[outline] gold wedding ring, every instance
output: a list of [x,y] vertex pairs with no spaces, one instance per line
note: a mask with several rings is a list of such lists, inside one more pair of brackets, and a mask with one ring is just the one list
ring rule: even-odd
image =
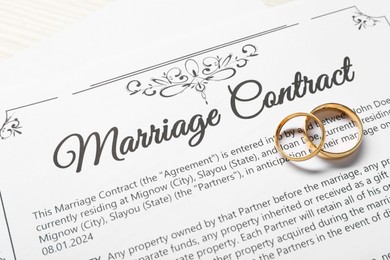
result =
[[[325,140],[325,130],[324,126],[319,118],[312,114],[302,112],[298,112],[290,115],[286,117],[281,121],[276,130],[275,135],[275,141],[277,150],[286,158],[292,161],[302,161],[307,160],[313,157],[318,154],[321,150],[324,144]],[[313,145],[313,149],[310,154],[300,157],[294,157],[289,155],[285,153],[280,145],[279,137],[281,130],[286,123],[293,118],[303,116],[307,118],[311,118],[315,120],[321,128],[322,136],[319,146],[315,146],[312,142],[309,143]],[[304,131],[304,135],[306,142],[310,141],[307,137],[307,131],[305,127]]]
[[[363,126],[361,120],[355,112],[349,108],[343,105],[336,103],[328,103],[315,107],[310,113],[300,112],[294,113],[284,118],[279,124],[276,130],[275,137],[275,142],[277,150],[286,158],[292,161],[302,161],[307,160],[317,155],[322,158],[327,159],[339,159],[348,156],[358,149],[362,141],[363,135]],[[325,143],[325,139],[326,135],[324,124],[322,122],[315,114],[325,110],[337,110],[345,114],[354,122],[358,129],[358,139],[356,144],[350,149],[346,151],[340,152],[329,152],[324,150],[323,147]],[[289,155],[284,152],[280,144],[279,137],[280,133],[284,125],[291,119],[300,116],[306,116],[304,131],[303,132],[305,141],[308,146],[311,153],[305,156],[299,157],[294,157]],[[307,133],[310,119],[313,119],[321,129],[322,137],[318,146],[309,138]]]
[[[315,115],[315,114],[324,110],[337,110],[344,113],[354,122],[358,129],[358,139],[356,144],[350,149],[346,151],[334,153],[335,152],[329,152],[322,149],[319,151],[318,156],[325,159],[339,159],[348,156],[358,149],[362,141],[363,135],[363,126],[361,120],[355,112],[349,108],[343,105],[336,103],[329,103],[318,106],[311,111],[311,114]],[[310,139],[307,143],[311,149],[318,148]],[[305,135],[306,133],[309,122],[309,119],[307,117],[305,127]]]

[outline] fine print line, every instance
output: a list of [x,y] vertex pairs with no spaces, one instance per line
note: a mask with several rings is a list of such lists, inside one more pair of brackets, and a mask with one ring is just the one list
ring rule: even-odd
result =
[[16,256],[13,243],[11,235],[9,226],[7,217],[5,209],[4,203],[1,192],[0,193],[0,199],[1,205],[3,209],[3,212],[7,228],[10,241],[13,254],[15,260],[16,260]]
[[252,39],[265,35],[269,34],[298,25],[299,23],[289,25],[285,25],[277,27],[248,36],[235,40],[222,44],[209,48],[193,53],[158,64],[142,69],[129,73],[109,79],[104,81],[93,84],[88,88],[77,92],[71,93],[74,95],[78,94],[100,87],[104,86],[123,79],[137,75],[159,68],[190,58],[203,54],[216,50],[224,48],[228,46],[232,45]]
[[357,9],[357,10],[359,9],[355,6],[352,6],[348,7],[338,10],[328,13],[324,14],[311,18],[311,20],[317,19],[322,17],[326,16],[340,12],[353,8]]
[[46,102],[48,102],[59,98],[57,97],[53,97],[55,98],[52,98],[40,101],[25,105],[10,109],[6,110],[6,112],[8,112],[16,110],[27,107],[39,104]]

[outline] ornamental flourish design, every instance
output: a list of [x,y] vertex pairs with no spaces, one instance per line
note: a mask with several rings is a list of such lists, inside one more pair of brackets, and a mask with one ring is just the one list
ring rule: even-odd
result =
[[13,118],[13,115],[9,116],[7,112],[5,121],[1,127],[0,130],[0,136],[1,140],[3,140],[7,139],[12,136],[14,137],[18,134],[22,134],[22,132],[20,130],[21,126],[20,125],[20,120],[19,122],[18,118]]
[[137,80],[132,80],[127,84],[126,89],[132,95],[139,93],[148,96],[153,96],[157,94],[164,98],[172,97],[187,91],[192,90],[203,98],[208,105],[206,91],[211,82],[223,81],[231,78],[235,75],[238,69],[246,66],[250,59],[258,55],[256,46],[250,44],[246,44],[241,49],[241,55],[236,55],[230,54],[225,57],[213,56],[204,58],[200,63],[194,59],[187,59],[184,64],[184,69],[178,67],[174,67],[165,72],[159,78],[151,78],[150,82],[146,85]]
[[366,15],[359,11],[355,14],[357,15],[353,15],[352,18],[359,30],[364,29],[365,29],[368,27],[372,27],[376,25],[379,21],[380,20],[376,19],[378,17],[374,17]]

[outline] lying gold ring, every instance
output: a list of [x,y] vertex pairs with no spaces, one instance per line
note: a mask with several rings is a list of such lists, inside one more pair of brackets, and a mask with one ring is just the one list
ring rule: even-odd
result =
[[[281,121],[276,130],[275,137],[275,142],[277,150],[286,158],[292,161],[302,161],[307,160],[313,157],[318,154],[321,150],[324,144],[325,140],[325,130],[324,126],[319,118],[312,114],[302,112],[298,112],[290,115],[286,117]],[[320,143],[317,148],[311,141],[310,144],[313,144],[313,151],[309,154],[305,156],[301,157],[294,157],[289,155],[284,152],[280,145],[279,138],[280,132],[282,128],[285,124],[287,122],[291,119],[299,116],[303,116],[307,118],[311,118],[315,120],[321,128],[322,136]],[[304,132],[304,137],[307,143],[310,141],[307,137],[307,131],[305,127]]]
[[[343,105],[336,103],[328,103],[315,107],[311,112],[313,115],[318,112],[322,110],[332,109],[340,111],[346,114],[350,119],[356,123],[358,130],[358,140],[354,147],[346,151],[342,152],[335,153],[331,152],[328,152],[323,149],[319,150],[318,156],[325,159],[337,159],[345,157],[353,153],[358,148],[362,141],[363,133],[363,126],[361,120],[355,112],[349,108]],[[309,139],[307,143],[311,149],[319,148]],[[309,118],[307,117],[305,127],[305,134],[307,130],[309,122]]]

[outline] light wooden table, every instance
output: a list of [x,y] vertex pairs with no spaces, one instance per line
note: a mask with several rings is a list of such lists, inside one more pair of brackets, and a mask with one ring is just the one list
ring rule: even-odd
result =
[[0,0],[0,60],[3,60],[31,46],[35,43],[44,39],[50,35],[59,31],[96,10],[102,7],[113,0]]
[[[21,51],[46,38],[56,32],[60,31],[64,28],[106,5],[113,0],[0,0],[0,61],[4,60]],[[270,6],[276,5],[292,0],[260,0]]]

